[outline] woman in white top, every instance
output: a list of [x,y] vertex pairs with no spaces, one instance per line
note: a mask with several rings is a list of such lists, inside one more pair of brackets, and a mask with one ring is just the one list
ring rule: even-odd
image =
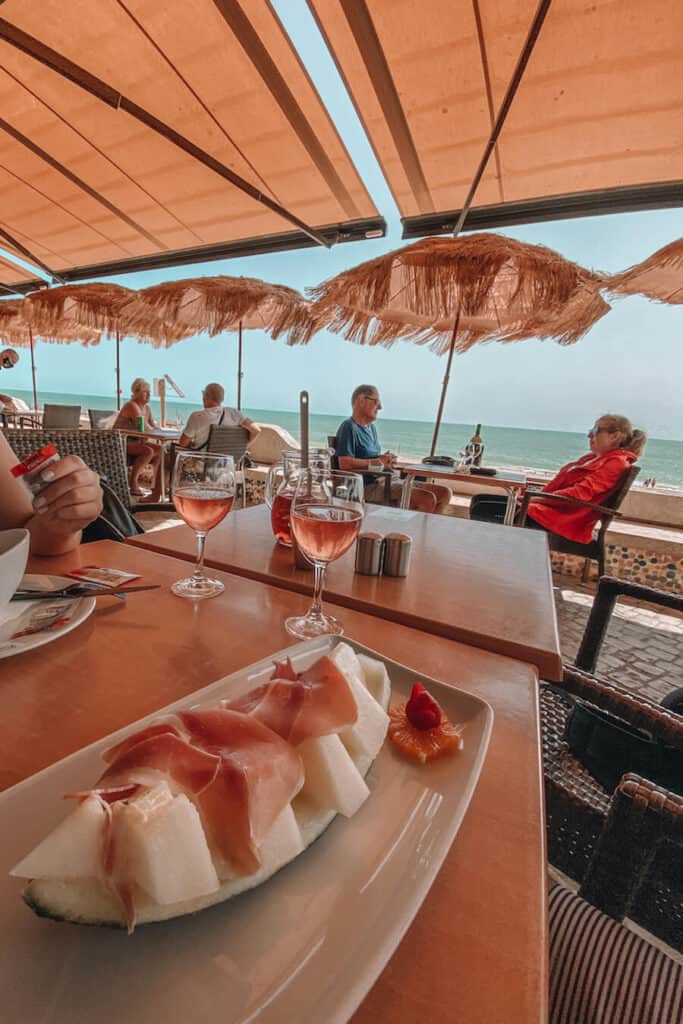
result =
[[224,389],[219,383],[210,383],[204,389],[202,394],[204,409],[191,413],[179,442],[181,448],[202,449],[208,441],[211,426],[241,426],[249,432],[249,443],[255,438],[261,429],[240,411],[232,408],[223,408]]

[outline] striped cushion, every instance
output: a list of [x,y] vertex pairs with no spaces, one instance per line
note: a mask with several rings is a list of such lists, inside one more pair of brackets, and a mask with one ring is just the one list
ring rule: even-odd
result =
[[672,1024],[683,1019],[683,967],[642,938],[596,909],[562,885],[551,884],[549,904],[550,969],[550,1024]]

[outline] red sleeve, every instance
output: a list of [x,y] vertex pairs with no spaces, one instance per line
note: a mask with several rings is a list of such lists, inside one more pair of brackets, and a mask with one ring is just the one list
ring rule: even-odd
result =
[[610,458],[603,461],[588,475],[574,485],[554,491],[555,494],[571,497],[584,501],[600,504],[602,499],[608,496],[617,485],[626,467],[623,462],[622,458]]

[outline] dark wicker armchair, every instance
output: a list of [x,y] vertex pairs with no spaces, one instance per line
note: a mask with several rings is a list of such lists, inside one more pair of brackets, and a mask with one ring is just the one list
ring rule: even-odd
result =
[[[601,786],[571,751],[565,738],[565,724],[572,704],[560,694],[544,685],[541,690],[541,712],[549,862],[582,884],[582,895],[614,916],[626,915],[676,948],[683,949],[683,874],[680,869],[680,847],[683,824],[683,800],[636,776],[624,776],[614,795]],[[646,732],[676,750],[683,750],[683,717],[618,687],[571,668],[565,668],[562,689]]]
[[605,569],[605,540],[607,530],[613,518],[622,515],[618,510],[635,479],[640,471],[639,467],[632,466],[623,475],[617,487],[611,495],[604,501],[603,505],[599,505],[563,495],[544,494],[537,490],[529,488],[525,494],[515,523],[522,528],[526,523],[529,503],[532,501],[559,502],[566,504],[569,508],[579,506],[591,509],[601,514],[600,525],[596,536],[585,544],[570,540],[555,533],[547,532],[550,549],[556,552],[580,556],[586,559],[595,559],[598,563],[598,575],[603,577]]

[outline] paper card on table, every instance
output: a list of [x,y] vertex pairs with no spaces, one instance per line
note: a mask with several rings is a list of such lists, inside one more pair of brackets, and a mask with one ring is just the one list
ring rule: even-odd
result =
[[140,575],[112,568],[99,567],[95,566],[86,566],[66,573],[66,576],[87,582],[99,584],[110,587],[117,587],[133,580],[139,579]]

